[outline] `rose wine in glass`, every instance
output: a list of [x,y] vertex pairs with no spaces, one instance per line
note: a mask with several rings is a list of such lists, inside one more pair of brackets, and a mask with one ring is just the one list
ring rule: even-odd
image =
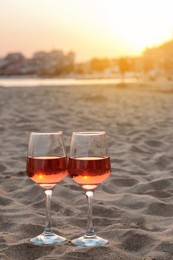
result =
[[46,199],[46,224],[43,233],[32,239],[30,239],[30,242],[37,245],[52,244],[59,244],[65,241],[65,238],[57,235],[52,231],[51,224],[51,214],[50,210],[51,206],[51,200],[52,192],[57,183],[61,181],[67,174],[67,163],[64,145],[63,138],[63,132],[51,133],[36,133],[32,132],[30,135],[26,168],[27,175],[30,178],[40,186],[41,186],[44,191]]
[[106,137],[106,132],[73,132],[71,141],[69,162],[68,165],[68,172],[71,178],[80,185],[85,192],[88,204],[88,212],[87,225],[86,230],[84,236],[72,240],[72,244],[79,246],[102,246],[108,243],[108,240],[102,238],[97,236],[94,231],[92,220],[92,205],[93,193],[98,185],[108,178],[110,175],[111,170],[110,159],[108,152]]

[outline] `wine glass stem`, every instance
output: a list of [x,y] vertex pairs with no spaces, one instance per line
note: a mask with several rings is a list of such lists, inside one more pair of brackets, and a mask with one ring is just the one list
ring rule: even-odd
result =
[[44,229],[44,233],[48,234],[51,233],[52,233],[51,226],[51,204],[52,190],[47,190],[43,191],[45,192],[46,208],[46,224]]
[[92,221],[92,207],[93,195],[93,191],[87,191],[85,192],[86,196],[88,205],[88,209],[87,224],[86,228],[85,237],[89,238],[89,237],[93,238],[91,237],[95,237],[95,234]]

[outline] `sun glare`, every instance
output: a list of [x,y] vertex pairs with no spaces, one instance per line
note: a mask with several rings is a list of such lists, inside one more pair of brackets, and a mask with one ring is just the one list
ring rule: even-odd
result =
[[103,0],[99,7],[98,13],[95,19],[99,21],[100,25],[103,29],[105,36],[110,36],[111,39],[113,39],[115,46],[118,41],[124,46],[126,46],[127,52],[130,51],[134,53],[141,52],[144,48],[153,46],[158,45],[163,42],[168,40],[172,37],[173,27],[173,17],[171,12],[171,8],[169,8],[170,1],[148,1],[150,0],[142,1],[137,0],[127,1],[123,0],[118,2],[116,0],[114,1],[108,0],[107,5]]
[[130,22],[128,27],[124,28],[123,29],[121,33],[121,38],[123,42],[125,42],[130,48],[130,46],[137,51],[139,51],[147,47],[158,45],[163,42],[169,39],[170,39],[171,34],[167,27],[166,23],[164,23],[160,26],[159,27],[156,21],[154,22],[152,21],[152,17],[151,17],[146,20],[148,21],[143,20],[133,21]]

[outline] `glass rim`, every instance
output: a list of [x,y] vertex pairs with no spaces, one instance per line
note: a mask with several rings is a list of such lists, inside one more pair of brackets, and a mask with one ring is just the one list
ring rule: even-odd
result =
[[59,134],[63,134],[63,131],[51,132],[36,132],[32,131],[31,133],[30,131],[30,135],[33,135],[31,134],[36,135],[52,135]]
[[73,135],[103,135],[107,133],[104,131],[87,131],[89,132],[86,131],[84,132],[73,132]]

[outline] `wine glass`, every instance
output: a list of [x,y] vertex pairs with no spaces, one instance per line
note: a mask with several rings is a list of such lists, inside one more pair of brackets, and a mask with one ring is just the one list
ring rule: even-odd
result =
[[51,200],[52,192],[57,183],[63,179],[67,174],[67,163],[64,145],[63,138],[63,133],[60,131],[55,133],[41,133],[31,132],[30,134],[28,152],[26,167],[26,171],[29,178],[36,182],[44,191],[46,200],[46,224],[43,233],[32,239],[30,239],[30,242],[37,245],[52,244],[59,244],[65,241],[66,238],[57,235],[52,231],[51,226]]
[[101,246],[107,244],[108,240],[102,238],[97,236],[94,231],[92,220],[92,205],[93,193],[98,185],[110,176],[111,167],[110,164],[110,158],[108,152],[106,137],[106,133],[102,131],[103,132],[73,132],[71,141],[70,152],[68,167],[68,171],[71,178],[80,185],[85,192],[88,204],[88,214],[86,230],[84,236],[75,239],[71,241],[73,245],[85,247],[90,246]]

